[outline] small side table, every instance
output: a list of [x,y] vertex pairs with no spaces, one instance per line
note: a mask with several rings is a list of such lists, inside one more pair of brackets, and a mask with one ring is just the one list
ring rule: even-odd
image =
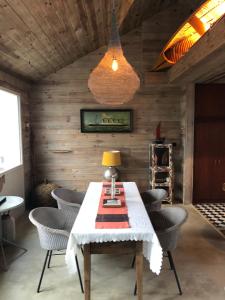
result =
[[0,206],[0,245],[3,258],[4,268],[5,271],[8,270],[8,264],[7,262],[3,244],[9,244],[13,246],[22,250],[23,250],[23,253],[19,255],[19,256],[27,252],[27,249],[24,248],[12,242],[7,240],[3,237],[2,228],[2,216],[4,213],[8,213],[13,210],[23,205],[24,201],[24,199],[20,197],[14,196],[1,196],[1,198],[2,198],[6,197],[6,201]]

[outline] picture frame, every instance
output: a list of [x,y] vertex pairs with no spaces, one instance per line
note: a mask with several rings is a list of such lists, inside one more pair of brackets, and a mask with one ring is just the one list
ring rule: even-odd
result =
[[130,109],[80,109],[81,132],[84,133],[125,133],[132,132],[133,128],[133,111]]

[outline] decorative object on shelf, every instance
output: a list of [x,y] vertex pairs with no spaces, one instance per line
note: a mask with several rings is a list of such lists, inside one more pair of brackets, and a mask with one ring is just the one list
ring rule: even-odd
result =
[[104,56],[96,67],[91,73],[88,82],[88,86],[90,90],[94,96],[97,102],[102,104],[113,105],[120,105],[129,101],[132,99],[135,93],[140,87],[140,80],[138,76],[132,67],[127,61],[123,54],[123,51],[121,45],[116,21],[115,6],[113,0],[112,20],[111,25],[111,37],[109,43],[108,49]]
[[159,122],[156,128],[156,130],[155,134],[156,138],[154,142],[158,144],[163,144],[165,140],[165,137],[161,137],[161,122]]
[[108,181],[112,181],[113,184],[114,180],[117,180],[119,176],[119,174],[118,170],[114,167],[122,165],[121,164],[121,160],[120,151],[114,150],[112,151],[107,151],[103,152],[102,165],[108,167],[104,173],[104,178]]
[[161,122],[159,122],[156,128],[156,139],[159,140],[161,136]]
[[82,109],[80,112],[81,128],[81,132],[86,133],[97,132],[101,133],[122,132],[132,132],[132,110],[128,109],[98,109],[100,110],[94,109]]
[[39,184],[35,189],[34,192],[34,196],[36,201],[36,205],[34,206],[51,206],[56,207],[56,201],[52,198],[51,194],[52,190],[53,190],[59,187],[57,184],[53,183],[49,183],[47,179],[45,179],[43,183]]
[[212,25],[222,17],[225,13],[225,4],[224,0],[208,0],[199,7],[181,26],[178,30],[172,37],[163,49],[158,60],[154,66],[153,71],[157,71],[165,69],[171,66],[181,59],[198,40],[209,30]]
[[164,202],[166,202],[170,204],[172,204],[173,198],[173,179],[174,175],[173,173],[172,150],[172,144],[161,144],[153,143],[149,145],[149,157],[150,185],[151,189],[154,189],[161,188],[166,190],[168,195]]

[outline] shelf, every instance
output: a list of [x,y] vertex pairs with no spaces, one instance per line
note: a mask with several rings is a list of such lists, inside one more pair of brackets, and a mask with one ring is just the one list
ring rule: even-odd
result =
[[165,204],[166,203],[172,204],[173,194],[173,172],[172,149],[172,144],[150,144],[149,147],[149,181],[151,188],[161,188],[166,190],[168,194],[168,196],[165,200]]
[[168,148],[172,147],[172,144],[160,144],[154,143],[151,145],[154,145],[154,148]]
[[60,150],[62,149],[59,149],[55,150],[50,150],[54,153],[69,153],[73,151],[69,149],[64,149]]
[[151,185],[153,185],[157,187],[168,187],[172,184],[170,182],[167,182],[163,183],[155,183]]
[[163,204],[172,204],[172,202],[170,198],[165,198],[162,203]]
[[172,167],[165,167],[153,166],[155,167],[150,167],[151,170],[155,172],[168,172],[172,170]]

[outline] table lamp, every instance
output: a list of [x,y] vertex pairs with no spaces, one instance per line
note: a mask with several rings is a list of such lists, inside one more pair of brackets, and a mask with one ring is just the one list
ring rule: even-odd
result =
[[104,173],[104,178],[108,181],[112,180],[111,181],[111,199],[113,200],[117,200],[113,198],[115,197],[115,180],[118,179],[118,170],[114,167],[121,165],[121,162],[120,151],[114,150],[112,151],[107,151],[103,152],[103,154],[102,165],[108,167]]
[[118,180],[119,173],[118,175],[118,170],[114,167],[121,165],[121,162],[120,151],[114,150],[112,151],[107,151],[103,152],[102,165],[109,167],[105,170],[104,174],[104,178],[108,181],[111,181],[112,177],[114,177],[116,181],[117,178]]

